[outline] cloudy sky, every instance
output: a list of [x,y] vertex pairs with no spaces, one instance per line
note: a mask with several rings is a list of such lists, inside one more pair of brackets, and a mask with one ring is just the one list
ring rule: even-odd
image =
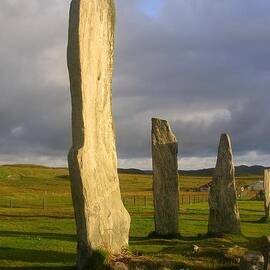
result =
[[[150,132],[151,126],[151,117],[161,117],[169,121],[179,141],[180,167],[186,169],[214,166],[220,133],[227,132],[231,134],[236,164],[255,164],[270,165],[270,12],[270,0],[116,0],[117,12],[117,35],[113,92],[113,108],[116,127],[119,167],[151,168]],[[66,59],[66,52],[69,0],[0,0],[0,7],[0,156],[0,163],[36,163],[57,166],[66,165],[66,154],[71,143],[70,120],[70,100]]]

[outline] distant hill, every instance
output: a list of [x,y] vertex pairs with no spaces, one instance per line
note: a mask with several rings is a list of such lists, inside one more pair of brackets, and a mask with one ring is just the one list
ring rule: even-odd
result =
[[[247,175],[263,175],[264,171],[266,168],[266,167],[258,165],[251,166],[241,165],[240,166],[236,166],[235,169],[236,176]],[[207,168],[209,169],[192,170],[188,170],[180,171],[181,174],[186,176],[191,175],[211,176],[213,175],[214,169],[215,168]]]
[[[262,166],[257,165],[251,166],[242,165],[240,166],[236,166],[235,169],[236,172],[236,176],[245,175],[263,175],[263,171],[267,168]],[[214,168],[205,168],[207,169],[189,170],[181,170],[180,169],[179,174],[186,176],[212,176],[214,171]],[[129,169],[118,169],[119,174],[120,173],[133,174],[140,174],[151,175],[153,171],[149,170]]]
[[242,165],[237,167],[236,168],[236,174],[255,174],[257,175],[261,174],[261,175],[263,174],[265,169],[267,169],[267,167],[265,167],[257,165],[251,166]]
[[118,173],[123,174],[146,174],[145,171],[139,169],[131,168],[127,169],[119,168],[118,171]]
[[5,164],[0,166],[6,167],[10,167],[25,168],[38,168],[49,169],[50,167],[42,165],[30,164]]
[[201,176],[212,176],[214,171],[214,168],[206,168],[206,169],[190,170],[179,170],[179,174],[186,176],[196,176],[200,175]]
[[[258,165],[251,166],[241,165],[242,166],[237,166],[235,167],[236,171],[236,176],[253,175],[263,175],[264,170],[268,167],[266,167]],[[181,170],[180,169],[179,174],[186,176],[212,176],[214,171],[214,168],[205,168],[207,169],[189,170]],[[54,168],[40,165],[30,164],[10,164],[5,165],[2,165],[2,167],[26,168],[41,169],[68,169],[66,168]],[[118,172],[120,174],[129,174],[148,175],[152,175],[152,170],[142,170],[134,168],[124,169],[119,167]]]

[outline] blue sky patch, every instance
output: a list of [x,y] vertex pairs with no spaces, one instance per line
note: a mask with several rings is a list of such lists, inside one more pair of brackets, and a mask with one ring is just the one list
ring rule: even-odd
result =
[[162,8],[163,0],[141,0],[140,7],[148,16],[153,17],[157,16],[161,9]]

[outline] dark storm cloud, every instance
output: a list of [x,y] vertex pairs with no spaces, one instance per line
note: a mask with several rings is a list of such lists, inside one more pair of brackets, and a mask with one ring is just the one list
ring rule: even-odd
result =
[[9,155],[11,161],[22,160],[28,156],[34,161],[41,156],[51,155],[56,158],[63,156],[70,139],[69,124],[69,95],[67,90],[68,83],[65,68],[66,27],[68,4],[64,5],[62,1],[33,1],[0,1],[0,29],[1,33],[0,56],[1,60],[0,71],[0,89],[1,93],[0,106],[0,147],[2,156]]
[[[150,133],[151,117],[158,116],[169,120],[180,142],[180,154],[185,158],[197,157],[195,166],[206,166],[205,160],[215,155],[220,132],[231,132],[235,153],[246,162],[263,162],[261,157],[268,157],[270,150],[268,142],[270,114],[269,106],[270,98],[270,68],[269,1],[238,0],[204,1],[197,0],[183,1],[174,0],[158,1],[157,6],[145,4],[147,0],[117,0],[117,36],[114,80],[113,105],[116,125],[118,150],[120,159],[135,159],[132,167],[140,166],[150,155]],[[69,1],[57,0],[11,0],[2,0],[0,4],[0,29],[1,33],[0,54],[0,124],[0,159],[4,162],[30,161],[57,164],[63,163],[70,143],[70,102],[66,64],[66,44]]]
[[[117,121],[120,152],[120,156],[127,158],[132,155],[138,157],[149,157],[150,117],[155,116],[164,117],[170,121],[180,142],[181,154],[185,156],[209,156],[215,154],[220,132],[230,132],[232,136],[236,154],[241,155],[252,150],[269,154],[267,139],[270,129],[268,125],[270,118],[269,108],[270,96],[269,86],[270,82],[270,59],[269,54],[270,37],[267,33],[270,20],[269,13],[270,3],[265,1],[184,1],[164,1],[162,10],[155,19],[139,14],[138,22],[126,15],[123,19],[128,21],[129,31],[125,31],[125,23],[120,21],[120,35],[127,35],[125,42],[119,42],[117,73],[115,84],[116,107],[118,98],[122,121]],[[144,138],[148,133],[148,141]]]

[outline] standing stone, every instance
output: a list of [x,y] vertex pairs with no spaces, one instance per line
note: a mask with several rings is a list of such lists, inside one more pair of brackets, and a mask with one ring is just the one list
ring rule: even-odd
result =
[[112,76],[114,41],[114,23],[115,17],[113,0],[72,0],[70,10],[69,32],[68,47],[68,63],[72,104],[72,134],[73,144],[68,156],[72,193],[77,229],[78,250],[77,265],[77,270],[88,269],[91,264],[91,256],[94,250],[101,249],[115,254],[120,253],[122,248],[128,244],[130,217],[123,204],[121,199],[117,169],[117,162],[114,130],[112,116]]
[[260,249],[261,253],[262,252],[264,259],[264,270],[269,270],[270,268],[270,237],[268,236],[263,236],[263,237],[259,239]]
[[235,182],[235,170],[233,162],[233,157],[231,144],[229,136],[226,134],[222,134],[219,145],[217,161],[209,196],[209,212],[208,233],[214,235],[222,234],[224,233],[239,234],[241,230],[240,227],[240,220],[237,202],[237,196]]
[[266,169],[264,172],[264,198],[265,214],[265,220],[268,221],[270,216],[270,169]]
[[178,219],[179,203],[178,171],[178,164],[177,160],[178,148],[177,140],[171,130],[168,122],[164,120],[154,118],[152,121],[152,151],[153,173],[153,190],[155,214],[155,234],[159,236],[170,237],[177,237],[179,233],[179,223]]

